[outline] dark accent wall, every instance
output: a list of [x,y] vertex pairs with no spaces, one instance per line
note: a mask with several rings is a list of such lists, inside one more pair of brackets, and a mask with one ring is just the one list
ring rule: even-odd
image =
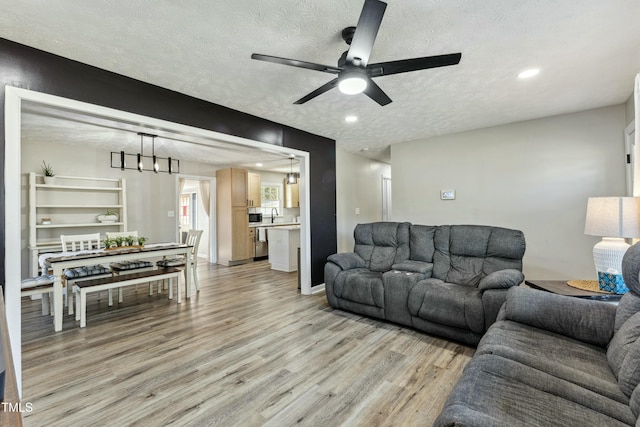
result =
[[5,91],[4,86],[8,85],[59,96],[209,130],[310,152],[310,185],[312,285],[324,283],[323,268],[326,257],[337,250],[336,222],[335,141],[173,91],[6,40],[0,38],[0,109],[0,143],[1,147],[0,170],[2,209],[0,213],[0,256],[3,261],[0,265],[0,280],[5,281],[4,259],[5,255],[5,184],[4,180],[5,132],[4,119]]

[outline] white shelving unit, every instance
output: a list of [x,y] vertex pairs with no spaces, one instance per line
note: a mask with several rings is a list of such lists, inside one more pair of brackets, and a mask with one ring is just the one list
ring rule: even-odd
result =
[[[54,184],[44,184],[43,175],[31,172],[29,176],[29,233],[30,271],[33,277],[38,274],[38,255],[45,252],[61,251],[60,234],[82,234],[100,232],[103,236],[106,231],[127,231],[126,184],[125,179],[115,179],[90,177],[56,176]],[[102,223],[97,220],[97,215],[104,214],[107,210],[118,212],[119,222]],[[42,218],[50,218],[51,224],[42,224]]]

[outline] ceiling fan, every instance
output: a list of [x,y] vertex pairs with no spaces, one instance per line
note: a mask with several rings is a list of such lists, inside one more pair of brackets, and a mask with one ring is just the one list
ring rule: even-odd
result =
[[347,27],[342,32],[342,37],[350,47],[341,56],[336,67],[297,60],[253,53],[250,58],[264,61],[319,71],[336,75],[337,77],[293,103],[302,104],[338,86],[339,90],[346,94],[363,93],[382,106],[393,102],[371,78],[376,77],[458,64],[461,58],[461,53],[450,54],[401,60],[369,64],[369,59],[377,33],[383,17],[387,4],[378,0],[365,0],[363,8],[356,27]]

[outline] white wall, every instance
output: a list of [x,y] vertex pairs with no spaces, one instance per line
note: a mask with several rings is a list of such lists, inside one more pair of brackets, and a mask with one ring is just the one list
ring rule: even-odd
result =
[[[336,186],[337,244],[338,252],[352,252],[354,247],[353,230],[357,224],[378,221],[382,221],[382,176],[391,177],[391,166],[386,164],[340,150],[336,150]],[[360,209],[360,215],[355,214],[356,207]]]
[[[625,105],[599,109],[488,128],[390,146],[393,170],[393,220],[424,224],[484,224],[519,229],[524,232],[527,243],[523,272],[530,279],[595,279],[591,248],[600,238],[584,235],[584,223],[587,198],[591,196],[619,196],[625,194],[624,149]],[[456,201],[442,201],[438,196],[441,189],[456,189]]]
[[[22,245],[22,272],[25,277],[28,273],[28,265],[29,255],[27,251],[28,239],[28,172],[40,172],[43,159],[52,166],[56,175],[111,178],[125,178],[127,189],[128,229],[138,231],[139,236],[145,236],[152,242],[161,242],[176,241],[176,217],[169,217],[167,212],[176,210],[176,176],[163,173],[140,172],[133,170],[122,171],[110,167],[110,152],[96,149],[91,143],[84,146],[71,146],[41,142],[23,142],[21,149],[22,193],[22,219],[21,223]],[[202,176],[216,176],[213,168],[204,164],[180,161],[181,173]]]

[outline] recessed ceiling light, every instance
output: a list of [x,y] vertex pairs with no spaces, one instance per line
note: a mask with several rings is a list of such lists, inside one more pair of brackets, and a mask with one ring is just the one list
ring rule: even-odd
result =
[[521,72],[516,76],[521,79],[525,79],[533,77],[539,74],[540,70],[541,69],[535,68],[531,69],[528,69]]
[[347,116],[346,115],[345,120],[346,122],[351,123],[356,122],[358,120],[357,116],[351,115]]
[[261,163],[256,163],[256,165],[255,163],[256,167],[261,167],[264,165]]

